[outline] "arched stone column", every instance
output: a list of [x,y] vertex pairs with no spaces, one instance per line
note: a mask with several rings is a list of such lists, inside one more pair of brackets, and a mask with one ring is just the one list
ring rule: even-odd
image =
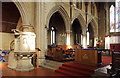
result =
[[70,30],[66,30],[66,35],[67,37],[66,42],[67,40],[66,45],[70,45],[70,35],[71,31]]
[[[71,21],[71,27],[70,27],[72,32],[72,25],[74,21],[77,18],[81,26],[82,29],[82,44],[84,48],[87,48],[87,44],[86,44],[87,43],[87,39],[86,39],[86,29],[87,29],[87,25],[86,25],[85,19],[83,17],[80,13],[78,13],[74,15],[72,21]],[[72,40],[72,39],[71,39]],[[71,42],[72,42],[72,41]]]
[[[46,20],[47,18],[46,23],[46,25],[49,30],[49,22],[51,17],[54,13],[59,12],[61,15],[63,19],[65,24],[65,28],[67,33],[65,34],[67,35],[66,38],[67,36],[66,40],[67,38],[66,42],[67,40],[66,44],[68,45],[70,42],[70,36],[69,38],[70,34],[70,20],[69,16],[66,11],[61,5],[56,5],[58,6],[53,7],[48,14]],[[68,32],[69,32],[69,33],[68,34]]]
[[[82,28],[82,30],[86,28],[87,26],[85,20],[81,14],[79,13],[74,15],[72,20],[71,23],[71,25],[77,17],[77,19],[78,19],[80,24]],[[72,29],[72,24],[71,26],[70,28]]]
[[82,35],[82,46],[83,48],[87,48],[87,38],[86,29],[88,28],[84,27],[86,28],[83,28]]
[[39,57],[39,65],[44,65],[45,61],[45,53],[47,50],[47,29],[48,29],[46,25],[45,24],[45,18],[44,20],[45,16],[44,12],[45,14],[44,9],[45,11],[43,4],[44,6],[44,3],[38,2],[36,2],[35,5],[35,14],[36,12],[35,21],[35,26],[36,40],[36,48],[40,48],[41,52],[40,50]]
[[12,0],[18,9],[20,13],[22,20],[22,25],[30,25],[30,16],[26,6],[25,7],[25,3],[23,2],[19,2],[19,0]]
[[98,39],[98,26],[94,19],[91,19],[90,23],[93,29],[94,37],[94,47],[96,47],[96,42]]
[[56,5],[58,6],[53,7],[48,14],[46,20],[47,18],[46,23],[48,29],[49,27],[49,22],[51,17],[54,13],[59,12],[61,15],[65,23],[66,30],[69,30],[70,28],[70,19],[66,11],[61,5]]
[[109,18],[110,20],[110,15],[109,11],[110,13],[110,8],[108,4],[106,6],[106,35],[109,35],[110,32],[108,31],[110,31],[109,27],[110,25],[109,26],[110,23]]
[[96,45],[98,40],[98,35],[94,35],[94,47],[98,46]]

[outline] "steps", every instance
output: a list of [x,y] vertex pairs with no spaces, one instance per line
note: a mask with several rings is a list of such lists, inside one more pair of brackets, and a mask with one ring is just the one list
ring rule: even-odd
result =
[[77,74],[64,70],[58,69],[60,70],[55,70],[56,72],[69,76],[83,76],[78,74]]
[[82,70],[70,68],[68,67],[62,67],[62,65],[59,69],[63,70],[70,71],[74,72],[78,74],[80,73],[84,75],[91,75],[91,72],[88,71],[84,72]]
[[41,67],[42,67],[49,70],[53,71],[57,69],[61,66],[62,66],[63,63],[50,60],[46,60],[46,61],[43,66],[42,64]]
[[63,74],[67,76],[82,76],[87,77],[87,78],[91,76],[91,74],[93,74],[95,69],[97,68],[95,67],[86,65],[80,64],[73,62],[69,62],[71,63],[65,63],[61,65],[63,66],[58,67],[60,68],[54,71],[57,72],[61,74]]

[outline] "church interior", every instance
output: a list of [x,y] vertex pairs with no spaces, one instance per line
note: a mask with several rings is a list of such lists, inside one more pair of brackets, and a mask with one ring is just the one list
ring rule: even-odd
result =
[[66,76],[86,78],[99,78],[103,77],[108,78],[119,78],[120,76],[120,19],[120,0],[99,2],[97,0],[89,1],[79,0],[57,1],[39,1],[41,0],[36,1],[32,0],[28,1],[12,0],[6,0],[6,2],[2,0],[0,3],[0,76],[3,77],[15,77],[13,76],[33,77],[37,76],[42,77],[57,77]]

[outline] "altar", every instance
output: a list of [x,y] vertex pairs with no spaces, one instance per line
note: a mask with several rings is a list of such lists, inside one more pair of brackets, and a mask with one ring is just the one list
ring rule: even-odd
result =
[[91,48],[89,49],[76,49],[75,52],[75,62],[76,62],[87,65],[96,66],[101,65],[102,61],[101,60],[101,55],[102,49],[97,49]]

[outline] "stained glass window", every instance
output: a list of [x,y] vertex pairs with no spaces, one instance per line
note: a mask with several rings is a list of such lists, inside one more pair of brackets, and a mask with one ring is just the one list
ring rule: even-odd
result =
[[116,0],[116,32],[120,32],[120,19],[118,17],[120,16],[119,13],[119,9],[120,5],[119,7],[120,0]]
[[111,5],[110,10],[110,32],[115,32],[114,25],[115,27],[114,22],[115,24],[114,19],[115,16],[114,13],[115,15],[114,10],[115,9],[113,5]]
[[110,32],[120,32],[120,14],[119,13],[120,9],[120,5],[118,4],[120,4],[120,0],[116,0],[115,4],[115,8],[113,5],[111,5],[110,10]]

